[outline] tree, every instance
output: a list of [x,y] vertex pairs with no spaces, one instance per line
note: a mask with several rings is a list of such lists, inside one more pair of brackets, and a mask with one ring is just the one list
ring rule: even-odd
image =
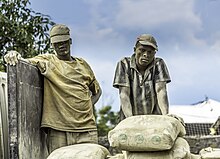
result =
[[110,130],[111,130],[115,127],[117,123],[117,119],[118,113],[117,113],[113,111],[111,111],[112,106],[106,106],[102,107],[100,110],[99,109],[97,114],[96,117],[97,115],[97,119],[98,135],[101,136],[106,136]]
[[7,51],[12,50],[16,50],[21,53],[24,58],[32,57],[38,54],[41,54],[50,51],[50,46],[49,37],[48,33],[49,27],[55,24],[48,15],[44,15],[36,12],[29,8],[30,4],[29,0],[1,0],[0,5],[0,24],[1,28],[0,35],[0,72],[3,68],[3,57]]

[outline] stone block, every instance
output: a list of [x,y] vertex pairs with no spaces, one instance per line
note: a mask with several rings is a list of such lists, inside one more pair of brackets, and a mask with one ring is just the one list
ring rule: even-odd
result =
[[7,96],[7,73],[3,72],[0,72],[0,158],[8,158],[8,117]]
[[38,69],[34,66],[21,61],[15,66],[8,66],[7,70],[8,74],[8,102],[9,124],[9,159],[42,159],[46,158],[47,154],[46,144],[45,142],[46,134],[42,131],[40,129],[43,99],[43,78],[40,74]]

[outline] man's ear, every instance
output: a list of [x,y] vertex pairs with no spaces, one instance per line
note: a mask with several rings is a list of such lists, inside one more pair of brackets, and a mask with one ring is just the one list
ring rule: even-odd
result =
[[54,48],[54,44],[52,43],[50,43],[51,47]]
[[136,51],[136,47],[134,47],[134,53]]

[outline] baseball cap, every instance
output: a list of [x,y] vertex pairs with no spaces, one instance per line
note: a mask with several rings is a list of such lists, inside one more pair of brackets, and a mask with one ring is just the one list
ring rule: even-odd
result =
[[69,40],[70,38],[70,30],[66,25],[62,24],[57,24],[53,26],[50,31],[50,37],[51,43],[55,43]]
[[157,43],[155,39],[152,35],[148,34],[143,34],[137,37],[137,41],[135,42],[138,42],[143,45],[148,45],[153,47],[154,48],[156,49],[154,50],[158,50],[158,48]]

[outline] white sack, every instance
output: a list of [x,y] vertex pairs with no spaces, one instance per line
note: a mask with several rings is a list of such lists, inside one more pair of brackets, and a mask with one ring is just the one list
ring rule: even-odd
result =
[[200,155],[194,154],[191,153],[191,159],[202,159]]
[[127,118],[123,120],[112,130],[108,133],[108,138],[110,145],[110,146],[121,149],[121,150],[132,151],[152,151],[169,150],[173,146],[175,139],[176,141],[177,136],[183,136],[187,133],[186,132],[184,127],[179,120],[173,117],[165,115],[142,115],[138,116],[134,116]]
[[105,159],[107,155],[109,155],[110,154],[108,150],[104,147],[100,145],[96,144],[91,144],[87,143],[89,144],[77,144],[69,146],[62,147],[55,150],[49,155],[47,159]]
[[145,152],[127,152],[127,159],[191,159],[190,148],[188,142],[184,139],[180,137],[178,137],[175,142],[173,147],[172,148],[172,149],[164,151]]
[[124,154],[117,154],[113,156],[107,156],[107,159],[125,159],[125,158]]
[[202,149],[199,153],[200,154],[202,159],[220,159],[220,148],[213,148],[210,147]]

